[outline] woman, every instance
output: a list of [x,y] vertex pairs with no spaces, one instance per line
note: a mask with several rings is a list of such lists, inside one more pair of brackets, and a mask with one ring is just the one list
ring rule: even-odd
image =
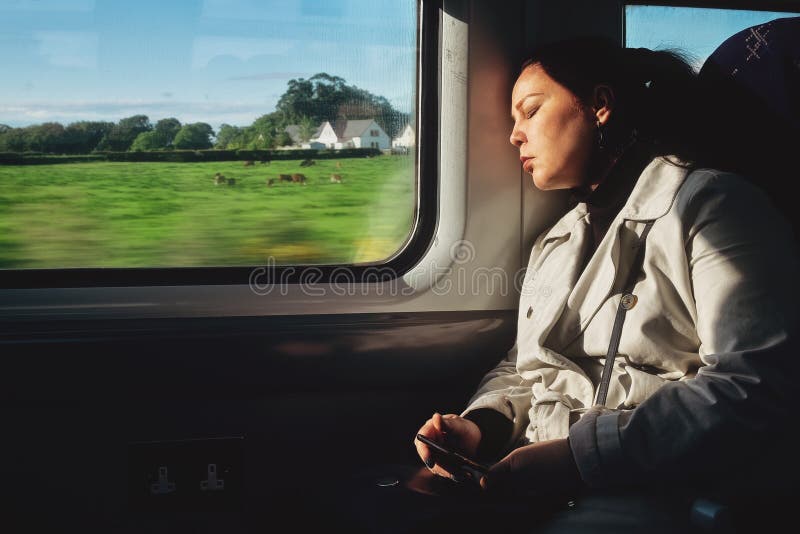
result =
[[[635,486],[647,488],[689,486],[696,489],[754,482],[747,468],[782,442],[784,422],[793,420],[791,399],[797,388],[791,381],[795,365],[789,345],[795,342],[797,261],[787,226],[759,189],[738,175],[703,167],[705,141],[696,134],[702,110],[692,70],[673,53],[624,48],[594,37],[542,47],[524,65],[511,94],[512,131],[509,141],[518,148],[523,168],[540,190],[571,189],[578,204],[535,241],[520,298],[517,339],[508,356],[486,375],[462,414],[433,415],[418,432],[493,465],[479,483],[490,492],[539,495]],[[435,474],[459,479],[465,476],[436,463],[431,449],[415,439],[418,455]]]

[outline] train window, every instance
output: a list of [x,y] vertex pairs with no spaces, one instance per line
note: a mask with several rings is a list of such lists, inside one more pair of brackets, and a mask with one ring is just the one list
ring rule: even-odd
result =
[[796,13],[731,9],[684,7],[677,7],[658,5],[627,5],[625,9],[625,43],[627,47],[643,47],[653,49],[676,49],[687,54],[694,67],[699,70],[705,60],[724,40],[743,29],[783,17],[796,16]]
[[375,265],[393,259],[417,230],[420,207],[416,117],[420,83],[420,5],[416,0],[278,1],[231,0],[114,2],[87,0],[0,0],[0,61],[3,65],[0,102],[0,270],[9,271],[92,269],[103,275],[107,268],[214,268],[263,265]]

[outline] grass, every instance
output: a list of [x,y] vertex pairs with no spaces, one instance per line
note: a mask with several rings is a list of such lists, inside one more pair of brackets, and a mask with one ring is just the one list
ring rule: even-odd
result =
[[[383,260],[399,249],[410,233],[415,201],[413,157],[383,156],[366,159],[317,160],[314,166],[300,167],[300,161],[275,161],[268,165],[245,166],[239,161],[208,163],[121,163],[101,162],[52,165],[0,166],[0,269],[103,267],[169,267],[263,265],[271,256],[277,264],[363,263]],[[306,174],[307,184],[279,182],[278,175],[298,172]],[[213,177],[217,171],[236,180],[235,186],[215,185]],[[342,174],[342,184],[330,183],[331,173]],[[276,178],[273,187],[266,186],[268,178]]]

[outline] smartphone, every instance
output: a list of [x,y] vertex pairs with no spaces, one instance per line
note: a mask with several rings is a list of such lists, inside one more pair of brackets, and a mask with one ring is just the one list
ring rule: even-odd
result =
[[470,459],[463,455],[440,444],[421,434],[417,434],[417,439],[427,445],[431,448],[436,460],[449,470],[454,469],[459,469],[463,472],[467,473],[476,483],[480,481],[480,478],[488,472],[489,467]]

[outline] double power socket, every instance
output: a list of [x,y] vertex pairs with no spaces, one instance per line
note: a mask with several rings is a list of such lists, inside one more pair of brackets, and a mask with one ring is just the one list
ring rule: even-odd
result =
[[133,510],[166,512],[182,510],[203,510],[211,508],[234,508],[240,504],[243,496],[243,463],[244,437],[230,437],[161,441],[135,442],[129,444],[128,452],[129,488],[129,502]]
[[[170,481],[169,474],[167,466],[158,466],[157,482],[150,484],[150,491],[151,495],[163,495],[175,492],[177,488],[175,482]],[[217,477],[217,464],[208,464],[207,469],[207,478],[200,481],[200,487],[201,491],[224,491],[224,480]]]

